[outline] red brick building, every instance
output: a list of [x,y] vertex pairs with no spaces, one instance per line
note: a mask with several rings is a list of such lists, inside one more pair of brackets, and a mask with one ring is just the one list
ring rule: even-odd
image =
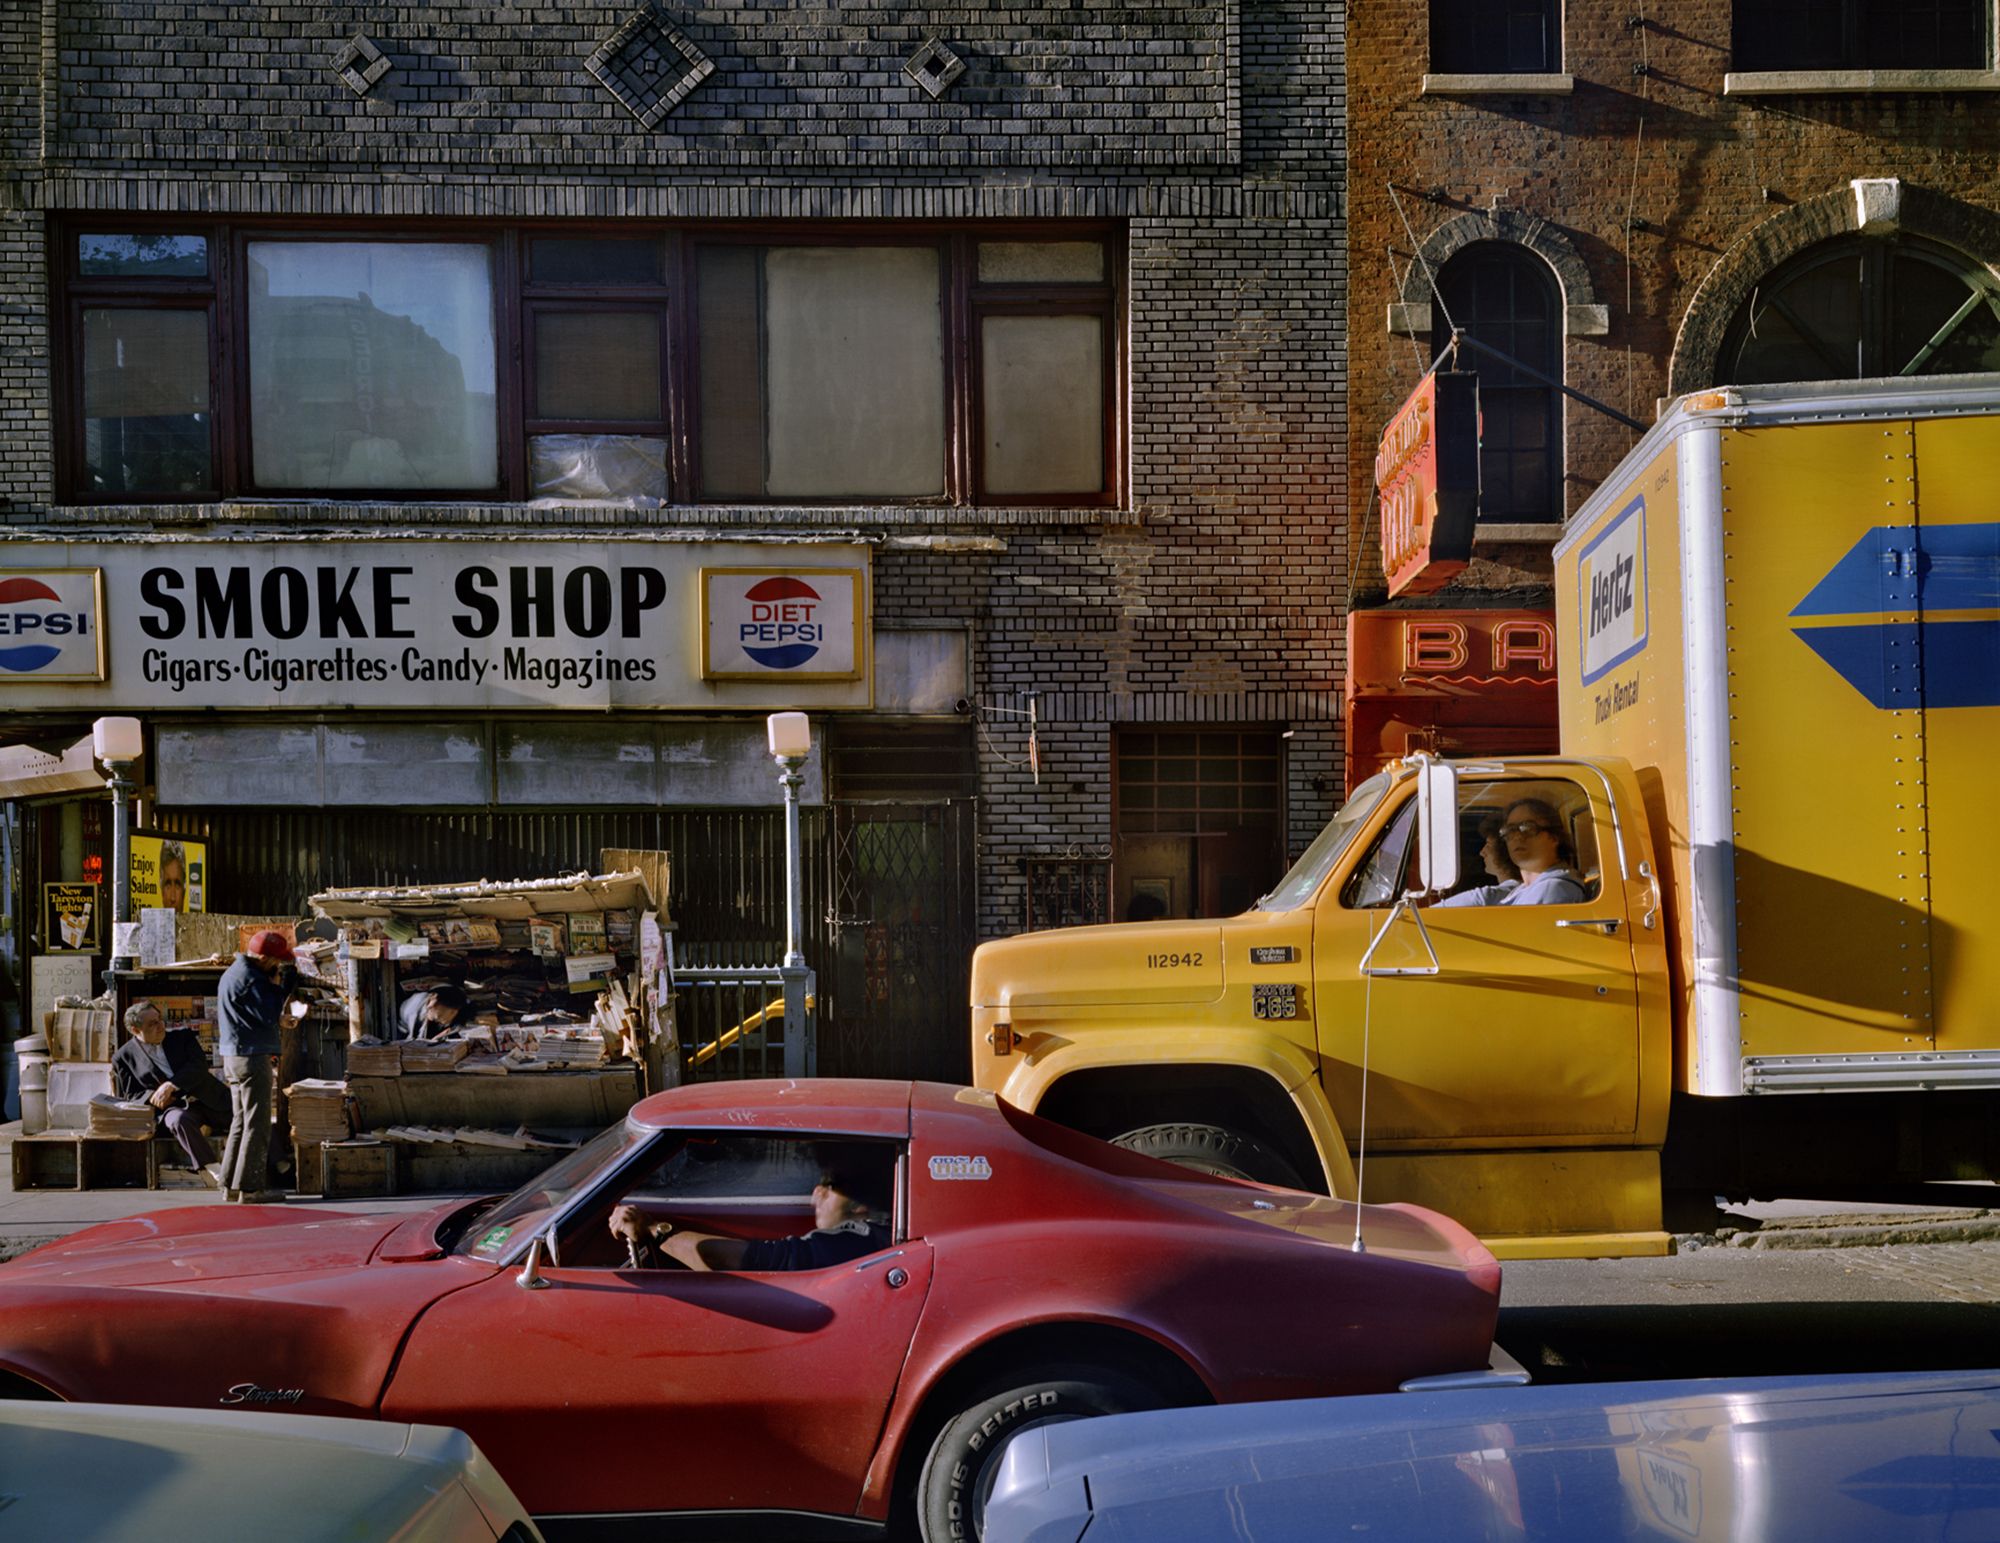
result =
[[1409,634],[1409,606],[1535,611],[1545,606],[1550,547],[1561,525],[1636,440],[1638,429],[1475,352],[1460,363],[1480,372],[1481,498],[1469,567],[1424,599],[1388,601],[1374,484],[1375,442],[1454,328],[1634,420],[1651,422],[1659,399],[1712,384],[2000,369],[2000,121],[1993,0],[1736,0],[1695,0],[1675,6],[1547,0],[1388,0],[1349,10],[1350,267],[1349,486],[1358,574],[1349,636],[1364,638],[1349,669],[1349,776],[1404,745],[1476,752],[1553,731],[1552,701],[1509,680],[1469,708],[1481,661],[1473,660],[1456,695],[1439,694],[1419,640],[1398,681],[1354,674],[1373,629]]

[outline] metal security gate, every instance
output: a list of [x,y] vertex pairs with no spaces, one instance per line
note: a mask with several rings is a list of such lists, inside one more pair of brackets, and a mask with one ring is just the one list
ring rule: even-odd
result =
[[[521,811],[160,809],[154,828],[207,841],[211,858],[210,905],[214,911],[256,915],[303,915],[308,897],[320,889],[538,876],[594,868],[603,848],[656,848],[671,853],[670,905],[679,965],[775,967],[785,949],[784,823],[780,809]],[[803,810],[805,960],[817,973],[818,1070],[822,1075],[916,1077],[963,1081],[969,1070],[967,1002],[973,931],[974,806],[970,800],[901,803],[838,802]],[[744,1035],[703,1067],[707,1075],[777,1075],[781,1035],[773,1033],[766,1054],[759,1035]],[[686,1025],[684,1043],[705,1043],[704,1032],[741,1023],[759,1006],[750,987],[739,1001],[716,994],[681,1006],[716,1018]]]
[[975,805],[969,799],[929,802],[834,802],[827,809],[824,915],[828,952],[808,961],[817,968],[827,1013],[822,1017],[821,1068],[845,1073],[962,1082],[969,1078],[969,972],[976,927],[972,890],[975,867]]

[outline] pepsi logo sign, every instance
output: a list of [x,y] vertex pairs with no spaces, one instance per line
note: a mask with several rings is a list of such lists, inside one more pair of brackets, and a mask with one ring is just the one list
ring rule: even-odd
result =
[[853,568],[709,568],[703,570],[703,678],[714,680],[856,680],[866,668],[867,587],[865,570]]
[[98,570],[45,570],[0,572],[0,682],[12,679],[102,679],[97,644]]
[[817,655],[824,640],[824,623],[818,619],[823,606],[820,594],[800,577],[780,576],[757,582],[744,593],[750,614],[738,623],[738,637],[745,654],[759,664],[775,670],[794,670],[804,665]]

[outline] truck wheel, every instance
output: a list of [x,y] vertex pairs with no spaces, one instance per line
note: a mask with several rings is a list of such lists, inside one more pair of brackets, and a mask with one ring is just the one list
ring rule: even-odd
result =
[[1102,1367],[1072,1366],[1009,1374],[945,1425],[930,1449],[917,1485],[916,1506],[922,1543],[972,1543],[983,1535],[983,1511],[997,1475],[999,1454],[1010,1436],[1041,1425],[1159,1407],[1164,1399],[1139,1378],[1124,1372]]
[[1288,1159],[1256,1138],[1212,1124],[1173,1123],[1141,1127],[1112,1138],[1112,1144],[1201,1172],[1292,1188],[1304,1188],[1301,1176]]

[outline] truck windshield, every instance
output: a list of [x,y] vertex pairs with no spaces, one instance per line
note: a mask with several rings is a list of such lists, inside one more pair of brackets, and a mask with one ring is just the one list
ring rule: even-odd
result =
[[1378,805],[1392,784],[1391,773],[1384,771],[1362,783],[1274,889],[1257,903],[1255,909],[1278,912],[1293,910],[1309,902],[1361,826]]

